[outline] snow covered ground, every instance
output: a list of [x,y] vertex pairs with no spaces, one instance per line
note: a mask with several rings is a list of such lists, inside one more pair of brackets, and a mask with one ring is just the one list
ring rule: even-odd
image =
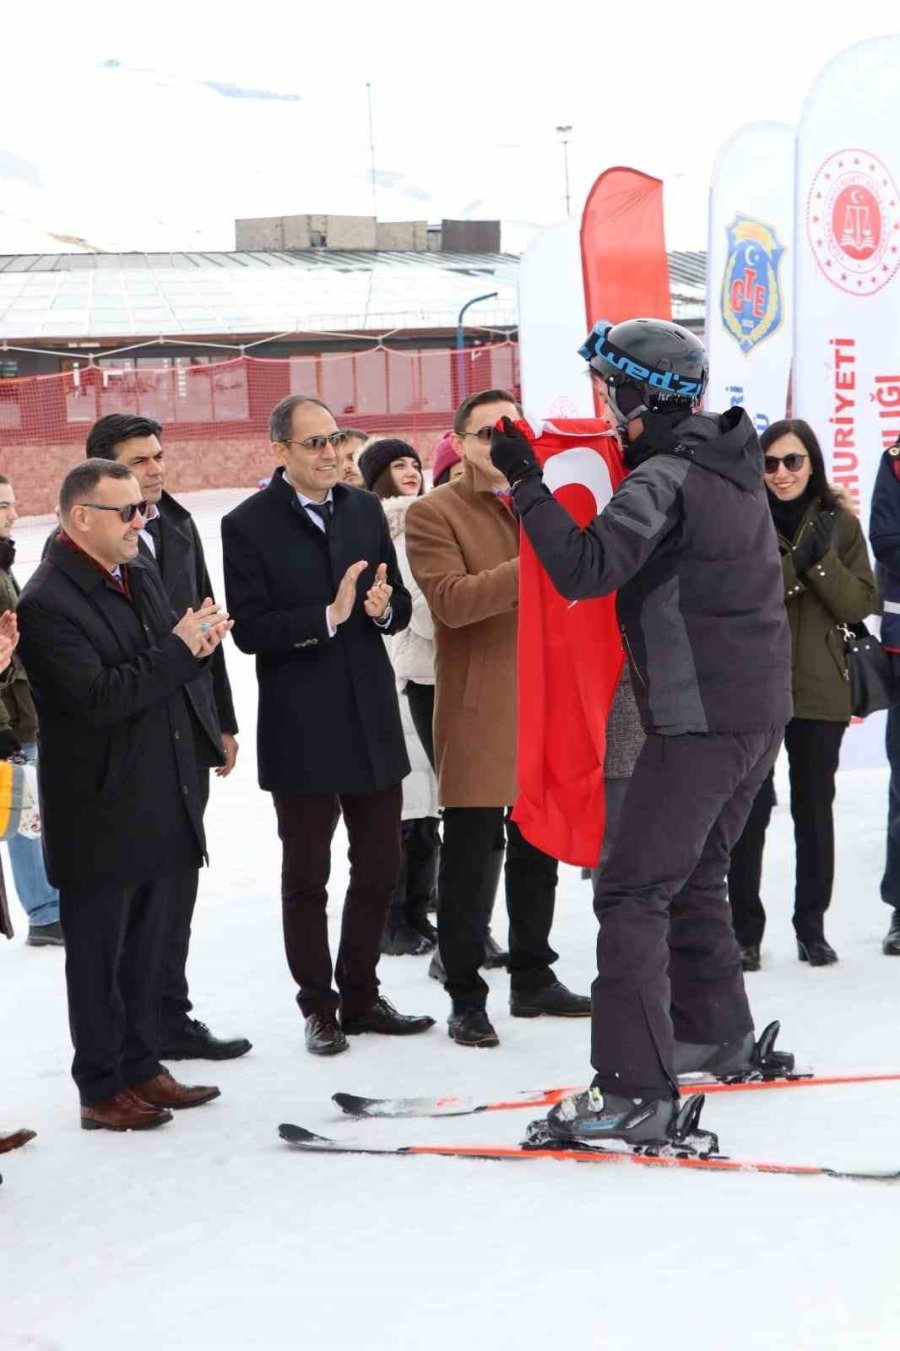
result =
[[[385,1351],[529,1351],[552,1344],[623,1351],[676,1342],[711,1351],[897,1347],[900,1343],[900,1188],[886,1184],[579,1167],[550,1161],[510,1165],[437,1159],[320,1158],[292,1153],[275,1134],[280,1121],[378,1142],[519,1140],[528,1112],[449,1120],[352,1123],[330,1106],[330,1093],[499,1092],[584,1081],[588,1074],[588,1023],[509,1019],[505,973],[491,973],[491,1007],[502,1043],[496,1051],[462,1050],[445,1037],[446,998],[419,958],[382,959],[383,990],[405,1012],[431,1012],[439,1021],[432,1033],[408,1040],[356,1038],[348,1055],[320,1062],[307,1055],[280,939],[278,844],[271,802],[256,787],[254,757],[255,683],[252,662],[230,647],[229,662],[243,731],[238,769],[226,783],[214,782],[208,821],[212,867],[203,879],[189,973],[197,1012],[219,1035],[248,1034],[255,1046],[247,1058],[215,1067],[202,1062],[172,1067],[188,1082],[218,1082],[222,1099],[147,1135],[81,1132],[72,1082],[61,951],[26,948],[24,917],[13,899],[17,938],[1,947],[0,1126],[33,1126],[39,1139],[0,1161],[0,1351],[77,1351],[126,1345],[133,1351],[299,1347]],[[839,876],[827,934],[842,957],[836,968],[811,970],[796,960],[789,920],[792,860],[785,784],[771,829],[764,884],[770,916],[762,973],[748,977],[758,1026],[777,1016],[799,1061],[825,1070],[900,1069],[900,965],[879,952],[889,913],[879,900],[887,772],[859,770],[839,780]],[[791,1161],[900,1166],[900,1084],[711,1098],[705,1117],[731,1154]],[[595,929],[588,886],[568,867],[562,874],[554,936],[562,979],[585,992],[593,975]],[[244,494],[218,491],[185,499],[198,516],[214,574],[219,580],[218,516]],[[47,519],[18,526],[19,576],[27,577],[48,528]],[[346,869],[341,842],[335,850],[333,919],[337,919]]]

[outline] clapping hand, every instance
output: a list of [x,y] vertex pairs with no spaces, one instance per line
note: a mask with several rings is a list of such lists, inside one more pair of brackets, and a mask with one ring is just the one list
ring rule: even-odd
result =
[[834,546],[837,528],[837,513],[833,511],[822,511],[815,515],[793,550],[793,559],[796,572],[801,576],[817,563],[821,561]]
[[172,631],[185,642],[197,660],[202,660],[210,656],[234,624],[227,614],[223,612],[218,604],[208,597],[204,600],[196,611],[189,607]]
[[0,672],[5,671],[10,664],[14,652],[19,640],[19,635],[16,614],[11,611],[5,611],[0,617]]
[[366,594],[364,605],[365,612],[374,619],[382,619],[391,601],[392,587],[387,581],[387,564],[383,562],[377,566],[375,580],[372,586]]

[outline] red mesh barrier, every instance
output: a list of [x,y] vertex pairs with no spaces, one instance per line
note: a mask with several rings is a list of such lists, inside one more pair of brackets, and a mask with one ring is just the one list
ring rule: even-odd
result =
[[61,446],[83,444],[89,426],[105,413],[126,412],[153,417],[180,441],[212,437],[265,437],[268,412],[285,394],[306,392],[324,400],[341,425],[357,425],[371,433],[397,432],[414,441],[420,435],[426,448],[450,425],[454,409],[466,394],[489,387],[519,390],[518,349],[514,342],[462,350],[396,351],[381,347],[354,353],[270,359],[243,356],[224,360],[212,358],[110,357],[89,365],[72,360],[72,368],[57,375],[0,380],[0,449],[41,444]]

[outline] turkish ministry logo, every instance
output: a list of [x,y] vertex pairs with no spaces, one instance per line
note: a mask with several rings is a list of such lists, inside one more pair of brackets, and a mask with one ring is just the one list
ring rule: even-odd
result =
[[866,295],[877,292],[890,282],[900,266],[900,195],[888,169],[878,157],[860,149],[846,149],[833,154],[821,165],[812,182],[807,205],[807,226],[809,240],[820,269],[835,286],[849,294]]
[[783,316],[781,291],[778,272],[784,250],[771,226],[747,216],[738,215],[728,230],[728,252],[724,272],[721,295],[721,310],[724,327],[735,338],[743,352],[747,353],[780,327]]

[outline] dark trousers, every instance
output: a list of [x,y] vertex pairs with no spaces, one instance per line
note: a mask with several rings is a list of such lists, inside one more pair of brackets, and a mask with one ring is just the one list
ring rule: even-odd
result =
[[[282,874],[282,908],[285,948],[290,971],[299,988],[297,1001],[305,1017],[313,1013],[333,1014],[340,1004],[349,1015],[363,1012],[378,995],[376,969],[388,906],[400,869],[402,786],[398,784],[369,794],[273,795],[283,849]],[[349,839],[350,880],[344,903],[339,951],[333,970],[329,947],[326,908],[333,832],[342,812]],[[338,993],[331,988],[333,974]]]
[[596,907],[599,921],[598,974],[592,989],[592,1058],[597,1086],[614,1093],[674,1096],[678,1092],[673,1068],[674,1040],[711,1044],[740,1040],[753,1026],[725,892],[730,850],[742,831],[753,800],[777,756],[782,734],[781,728],[766,732],[648,737],[630,781],[612,850],[596,888]]
[[[185,869],[173,879],[173,895],[169,915],[169,925],[164,962],[160,1019],[163,1039],[180,1031],[192,1009],[186,970],[191,934],[192,920],[199,887],[200,868]],[[209,796],[209,769],[198,765],[197,777],[202,806],[201,810],[205,812]]]
[[401,866],[396,886],[390,900],[390,923],[398,923],[404,919],[412,922],[425,917],[434,899],[440,853],[439,820],[434,817],[422,817],[402,822],[401,832]]
[[[886,748],[890,771],[886,859],[885,871],[881,883],[881,896],[883,901],[893,908],[900,909],[900,704],[894,704],[887,712]],[[894,655],[892,659],[896,678],[900,675],[900,657]]]
[[[785,728],[785,744],[789,762],[791,811],[794,824],[796,855],[796,880],[793,924],[798,937],[805,942],[824,938],[823,921],[831,899],[834,870],[833,800],[840,748],[846,724],[795,718]],[[766,917],[760,894],[764,841],[775,798],[773,770],[765,780],[753,804],[743,834],[734,848],[728,876],[728,888],[736,937],[741,946],[759,945],[763,939]]]
[[407,698],[414,727],[433,771],[435,771],[435,760],[433,730],[433,724],[435,693],[435,686],[408,681],[404,693]]
[[71,1070],[83,1105],[93,1106],[159,1073],[159,1006],[164,952],[175,879],[167,877],[137,886],[106,884],[60,887],[60,915],[65,941],[66,979],[70,1028],[75,1053]]
[[504,808],[446,807],[443,814],[444,829],[438,883],[438,946],[447,975],[445,986],[456,1008],[485,1008],[488,986],[479,974],[494,895],[487,896],[482,880],[489,874],[492,856],[504,848],[504,823],[506,839],[505,885],[509,924],[509,966],[512,988],[521,992],[539,989],[554,980],[550,965],[558,958],[548,943],[553,918],[558,862],[530,845]]

